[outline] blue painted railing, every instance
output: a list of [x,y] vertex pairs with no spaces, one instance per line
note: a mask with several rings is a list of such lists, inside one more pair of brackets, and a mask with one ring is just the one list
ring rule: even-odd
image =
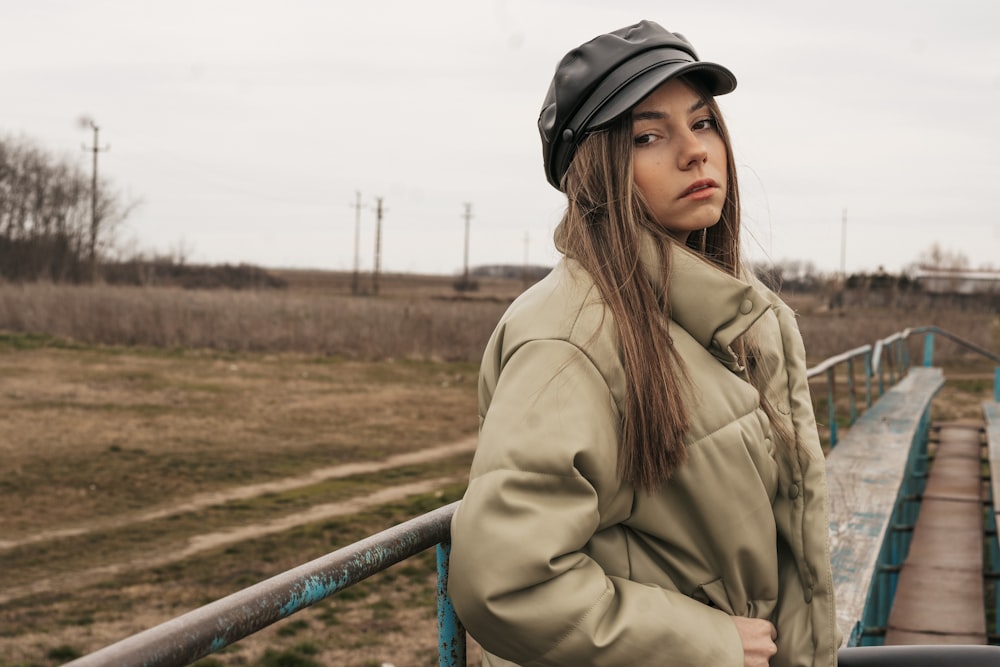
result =
[[[232,644],[428,548],[436,546],[438,569],[438,606],[439,666],[458,667],[466,665],[466,633],[455,613],[447,593],[451,519],[458,501],[420,516],[118,642],[67,664],[73,667],[182,667]],[[865,408],[872,406],[872,380],[877,377],[879,397],[884,391],[883,374],[889,372],[891,384],[904,375],[909,366],[908,338],[916,334],[925,334],[924,363],[930,366],[933,355],[933,334],[941,334],[1000,363],[1000,357],[935,326],[907,330],[825,360],[807,372],[810,378],[826,375],[832,444],[836,444],[835,368],[843,363],[847,365],[851,425],[859,414],[854,400],[854,365],[860,361],[865,374]],[[902,653],[902,664],[918,665],[911,653]],[[874,664],[861,659],[851,663],[858,666]],[[1000,388],[1000,368],[995,375]],[[991,664],[986,662],[971,662],[967,664]]]
[[994,397],[993,402],[985,401],[983,405],[986,427],[990,473],[990,483],[988,487],[990,511],[986,512],[985,528],[988,536],[992,536],[992,540],[988,538],[985,559],[988,564],[987,578],[991,579],[994,589],[994,621],[992,643],[1000,643],[1000,536],[998,532],[1000,509],[1000,366],[995,370]]
[[[848,406],[847,425],[853,425],[861,413],[858,407],[855,375],[858,365],[863,375],[865,409],[870,408],[873,402],[883,395],[886,389],[885,377],[888,373],[890,387],[904,376],[910,367],[910,338],[923,334],[923,366],[933,366],[935,334],[945,337],[972,351],[1000,364],[1000,356],[952,333],[935,326],[922,326],[897,332],[870,345],[864,345],[826,359],[807,371],[807,378],[812,379],[822,376],[825,380],[825,394],[830,434],[829,446],[834,448],[839,440],[837,410],[837,372],[840,367],[845,367]],[[997,368],[994,384],[994,392],[1000,401],[1000,368]]]
[[415,518],[204,606],[69,663],[75,667],[178,667],[189,664],[316,603],[393,565],[436,545],[438,560],[438,618],[440,667],[464,667],[466,634],[455,614],[446,590],[448,569],[450,522],[458,501]]

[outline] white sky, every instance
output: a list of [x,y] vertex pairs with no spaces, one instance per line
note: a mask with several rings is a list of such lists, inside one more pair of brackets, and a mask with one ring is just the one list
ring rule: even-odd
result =
[[361,269],[370,270],[374,257],[375,197],[384,197],[382,270],[451,273],[463,267],[464,202],[472,203],[470,263],[553,263],[551,233],[563,209],[562,196],[545,182],[535,121],[555,65],[565,52],[596,35],[648,18],[689,37],[702,58],[729,66],[740,82],[734,94],[719,98],[734,138],[752,259],[807,259],[826,272],[840,269],[843,210],[847,210],[846,270],[902,269],[935,243],[968,256],[974,266],[1000,266],[1000,37],[1000,3],[977,0],[843,0],[836,2],[718,0],[711,3],[668,3],[639,0],[423,0],[336,1],[332,0],[0,0],[0,135],[25,137],[89,170],[91,133],[76,124],[85,113],[101,126],[100,174],[140,204],[121,232],[141,249],[163,251],[184,247],[191,262],[248,262],[270,267],[353,268],[356,190],[362,193]]

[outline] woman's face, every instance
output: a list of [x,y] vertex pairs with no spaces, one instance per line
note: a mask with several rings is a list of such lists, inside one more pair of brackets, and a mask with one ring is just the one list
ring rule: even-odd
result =
[[711,227],[719,221],[727,193],[727,157],[725,144],[718,130],[716,119],[703,98],[682,80],[674,79],[664,83],[632,110],[632,123],[634,147],[633,166],[634,182],[643,195],[657,222],[683,243],[691,232]]

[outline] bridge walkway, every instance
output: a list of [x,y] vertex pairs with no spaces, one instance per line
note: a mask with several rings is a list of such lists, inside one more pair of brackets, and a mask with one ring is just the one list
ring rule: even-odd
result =
[[966,423],[932,424],[929,454],[932,459],[908,553],[900,568],[898,583],[886,630],[885,644],[987,644],[987,631],[984,611],[983,506],[984,492],[982,478],[982,466],[985,435],[984,424]]

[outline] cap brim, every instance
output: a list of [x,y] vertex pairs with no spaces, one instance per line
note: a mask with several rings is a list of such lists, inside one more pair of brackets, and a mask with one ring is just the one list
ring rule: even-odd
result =
[[679,76],[687,76],[701,82],[712,96],[719,96],[733,91],[737,84],[735,76],[726,68],[711,62],[696,61],[692,62],[669,62],[645,71],[630,80],[609,97],[595,112],[586,124],[587,131],[596,130],[608,124],[637,105],[663,83]]

